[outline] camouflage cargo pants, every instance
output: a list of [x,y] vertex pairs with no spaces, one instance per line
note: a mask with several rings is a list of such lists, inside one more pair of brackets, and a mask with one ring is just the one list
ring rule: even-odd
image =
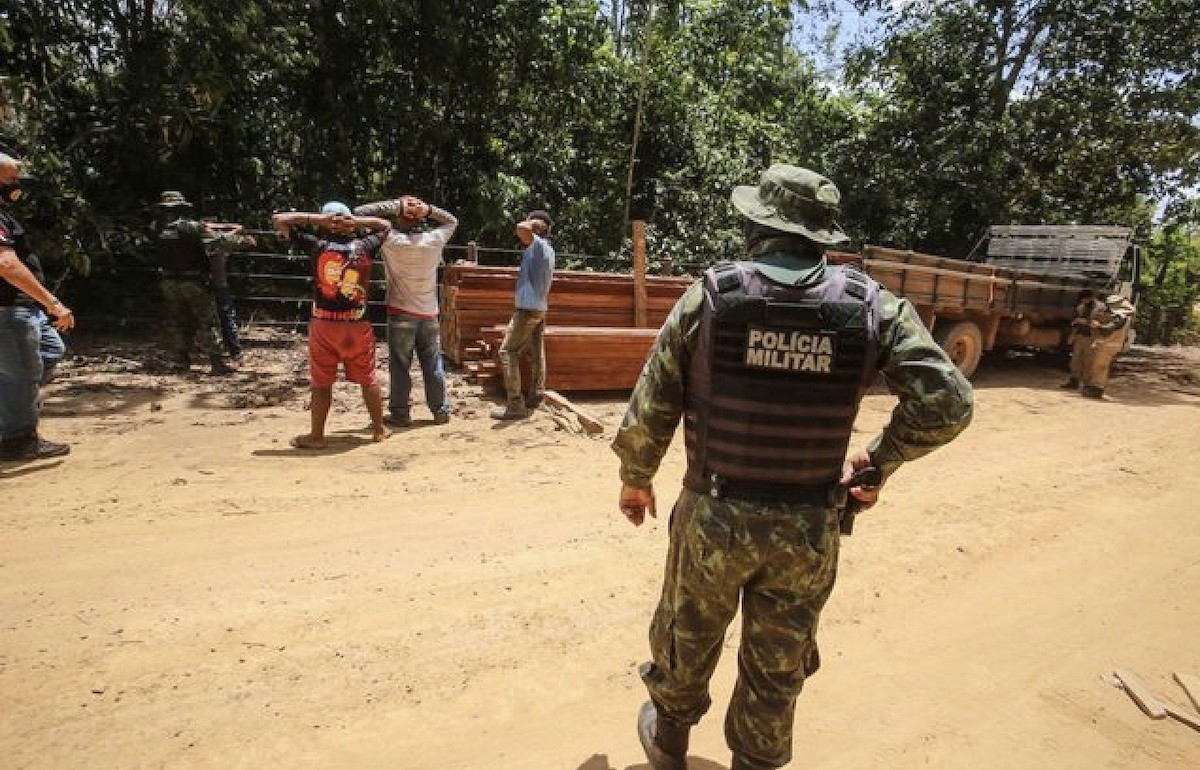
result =
[[214,297],[207,288],[193,282],[164,280],[162,286],[165,319],[170,331],[170,343],[175,352],[181,355],[188,355],[197,350],[207,357],[220,354],[220,337]]
[[1090,335],[1077,332],[1072,341],[1072,347],[1071,356],[1069,362],[1069,369],[1071,377],[1078,381],[1083,379],[1083,368],[1087,358],[1092,339]]
[[1112,362],[1123,349],[1127,331],[1123,328],[1108,334],[1098,333],[1089,338],[1080,355],[1078,378],[1082,385],[1103,389],[1107,387]]
[[817,670],[820,661],[815,637],[819,614],[834,586],[839,548],[837,520],[835,512],[807,506],[722,501],[684,489],[671,514],[670,541],[662,594],[649,631],[653,663],[643,668],[642,677],[661,714],[688,726],[699,721],[712,703],[707,687],[720,657],[726,630],[742,601],[742,627],[737,681],[726,716],[725,733],[730,748],[746,767],[777,768],[790,761],[795,702],[806,678]]
[[[512,316],[498,354],[502,367],[507,400],[510,405],[520,405],[523,409],[525,401],[544,392],[546,372],[544,338],[546,312],[516,309]],[[523,388],[521,380],[520,359],[526,352],[530,356],[531,372],[530,382]]]

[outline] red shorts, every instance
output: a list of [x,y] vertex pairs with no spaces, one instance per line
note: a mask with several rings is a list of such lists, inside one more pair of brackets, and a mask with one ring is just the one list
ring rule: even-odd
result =
[[330,388],[336,380],[338,363],[343,364],[347,381],[367,386],[377,385],[375,338],[371,324],[367,321],[335,321],[313,318],[309,322],[309,358],[311,383],[313,387]]

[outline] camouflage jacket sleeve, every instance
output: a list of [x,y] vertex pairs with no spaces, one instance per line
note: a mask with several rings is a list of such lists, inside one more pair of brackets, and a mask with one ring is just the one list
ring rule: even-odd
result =
[[904,462],[916,459],[951,441],[969,425],[973,411],[973,391],[971,385],[935,342],[910,303],[886,290],[881,290],[880,371],[890,390],[899,400],[889,422],[867,448],[874,465],[887,477]]
[[690,287],[677,302],[660,331],[647,359],[631,397],[623,422],[611,446],[621,460],[620,475],[621,481],[635,488],[648,488],[669,446],[683,411],[686,373],[689,359],[694,349],[700,321],[704,294],[702,284],[698,282]]
[[208,232],[205,237],[205,245],[208,254],[213,255],[217,254],[226,255],[236,251],[244,251],[252,248],[254,241],[250,236],[240,234],[216,232]]

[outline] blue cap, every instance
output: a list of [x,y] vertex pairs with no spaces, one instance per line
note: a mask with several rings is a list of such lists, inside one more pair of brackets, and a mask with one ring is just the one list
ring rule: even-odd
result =
[[329,201],[322,206],[320,214],[325,215],[341,215],[348,216],[352,215],[350,208],[345,204],[338,201]]

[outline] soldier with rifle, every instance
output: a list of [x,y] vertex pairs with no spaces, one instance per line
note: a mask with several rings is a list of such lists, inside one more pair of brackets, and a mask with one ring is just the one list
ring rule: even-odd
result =
[[[162,285],[165,318],[172,332],[174,350],[180,367],[190,368],[192,351],[197,350],[209,360],[212,375],[225,375],[234,371],[223,359],[220,346],[222,337],[226,338],[230,355],[237,359],[241,353],[227,284],[226,261],[229,252],[254,247],[254,237],[243,235],[241,224],[202,222],[191,218],[192,206],[179,191],[164,191],[156,207],[158,224],[157,242],[163,276]],[[218,312],[225,320],[226,331],[219,326]]]

